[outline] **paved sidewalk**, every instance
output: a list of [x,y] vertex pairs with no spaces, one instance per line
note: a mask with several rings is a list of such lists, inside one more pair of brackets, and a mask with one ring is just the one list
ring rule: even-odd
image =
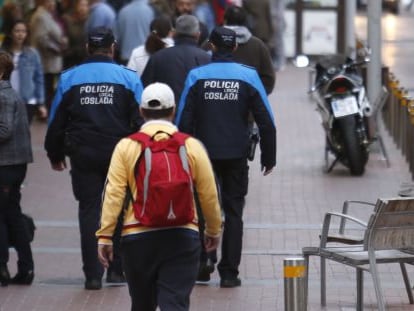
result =
[[[275,112],[278,132],[278,167],[271,176],[261,177],[259,162],[253,162],[250,169],[250,186],[245,213],[244,249],[241,267],[242,287],[233,289],[221,289],[217,272],[207,285],[196,285],[191,298],[191,310],[204,311],[244,310],[249,311],[284,310],[283,272],[283,258],[300,253],[303,246],[317,245],[323,214],[328,211],[339,211],[345,199],[367,200],[374,201],[379,197],[395,197],[402,182],[411,181],[408,166],[388,135],[384,132],[384,137],[392,165],[389,169],[379,153],[371,153],[364,177],[351,177],[346,169],[339,165],[329,174],[322,173],[324,137],[318,114],[306,93],[308,81],[307,70],[288,66],[284,71],[278,74],[276,90],[270,97]],[[0,311],[61,310],[128,310],[130,306],[127,286],[111,287],[105,285],[101,291],[85,291],[83,287],[77,221],[77,205],[72,194],[68,172],[60,173],[51,170],[43,149],[45,125],[36,122],[33,126],[33,138],[35,162],[30,165],[23,193],[22,209],[34,217],[38,228],[33,246],[35,261],[35,280],[32,286],[25,287],[11,286],[0,288]],[[328,262],[327,277],[327,310],[355,310],[356,292],[355,274],[353,269]],[[414,310],[408,302],[398,265],[392,265],[380,268],[388,310]],[[309,282],[309,310],[321,310],[319,300],[318,259],[311,258]],[[365,310],[376,310],[376,300],[370,277],[366,274],[365,291]],[[16,256],[12,252],[9,268],[14,275]],[[356,211],[357,216],[364,217],[364,210]],[[413,267],[408,267],[409,276],[413,276]]]

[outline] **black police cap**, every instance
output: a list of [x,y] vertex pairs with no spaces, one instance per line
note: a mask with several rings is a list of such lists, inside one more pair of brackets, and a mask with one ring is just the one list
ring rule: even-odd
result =
[[208,40],[212,43],[218,48],[220,48],[233,49],[236,45],[236,34],[233,30],[224,27],[218,26],[213,29]]
[[110,28],[102,27],[98,27],[91,30],[88,36],[88,44],[95,47],[110,47],[115,41],[115,39],[112,31]]

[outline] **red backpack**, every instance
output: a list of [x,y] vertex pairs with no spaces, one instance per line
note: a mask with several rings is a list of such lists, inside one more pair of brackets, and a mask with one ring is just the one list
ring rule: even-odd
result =
[[139,142],[142,147],[142,152],[137,162],[135,169],[135,175],[137,188],[136,199],[133,203],[134,215],[141,225],[151,227],[164,227],[184,225],[194,221],[193,180],[188,162],[185,141],[190,136],[183,133],[177,132],[171,135],[167,133],[170,137],[168,139],[157,141],[153,139],[159,132],[151,136],[141,132],[137,132],[128,137]]

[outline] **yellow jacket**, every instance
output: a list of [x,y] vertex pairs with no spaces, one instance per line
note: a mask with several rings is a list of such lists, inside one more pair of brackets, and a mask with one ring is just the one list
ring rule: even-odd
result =
[[[136,200],[136,182],[134,174],[134,169],[138,158],[141,152],[141,144],[128,138],[124,138],[117,144],[113,153],[108,173],[103,196],[101,220],[100,227],[96,234],[99,244],[112,244],[112,238],[117,222],[118,217],[121,213],[126,195],[126,188],[130,187],[132,195]],[[206,224],[205,234],[211,237],[218,237],[221,232],[221,215],[216,185],[213,170],[205,148],[197,139],[191,137],[186,140],[186,147],[190,166],[195,188],[199,197],[200,204]],[[152,228],[140,226],[134,215],[132,206],[132,202],[129,202],[128,207],[125,213],[122,234],[124,236],[155,230],[162,230],[167,228]],[[167,121],[156,120],[146,122],[140,130],[152,137],[157,131],[161,131],[171,134],[177,131],[177,128],[171,123]],[[195,210],[195,218],[193,222],[181,227],[198,231],[197,220],[197,214]],[[155,136],[155,140],[165,139],[168,134],[160,133]]]

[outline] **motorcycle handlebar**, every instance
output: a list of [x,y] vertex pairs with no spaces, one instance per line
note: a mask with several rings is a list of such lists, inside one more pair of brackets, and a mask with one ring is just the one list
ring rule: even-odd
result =
[[356,65],[355,63],[351,63],[349,64],[344,64],[342,65],[342,69],[347,70],[345,69],[349,69],[357,66]]
[[355,67],[358,67],[366,64],[370,61],[368,60],[364,60],[362,61],[353,61],[349,63],[344,63],[343,66],[344,69]]

